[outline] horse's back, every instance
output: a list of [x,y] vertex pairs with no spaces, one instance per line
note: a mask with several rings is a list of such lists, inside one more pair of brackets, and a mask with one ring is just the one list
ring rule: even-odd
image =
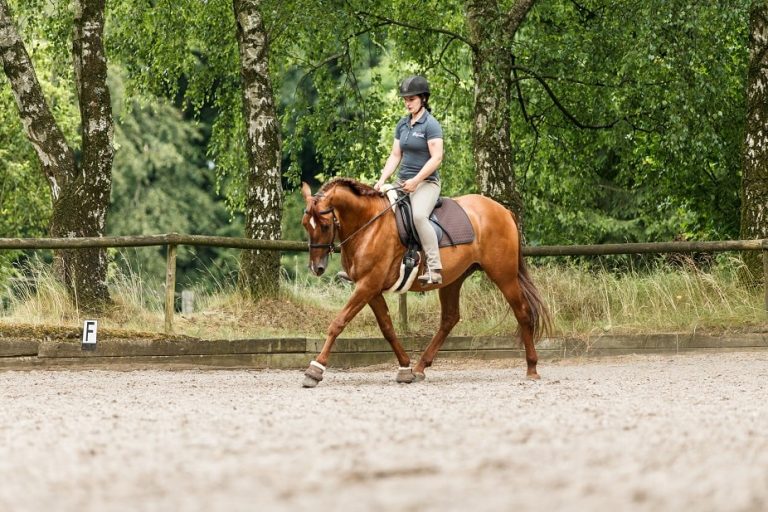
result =
[[519,238],[519,233],[514,215],[501,204],[490,198],[477,194],[471,194],[453,198],[466,211],[477,237],[471,247],[473,254],[472,259],[484,266],[490,262],[502,258],[516,262],[520,245]]
[[469,194],[453,198],[467,213],[472,223],[476,233],[486,232],[499,230],[506,231],[512,229],[517,233],[517,227],[514,214],[498,202],[488,197],[477,194]]

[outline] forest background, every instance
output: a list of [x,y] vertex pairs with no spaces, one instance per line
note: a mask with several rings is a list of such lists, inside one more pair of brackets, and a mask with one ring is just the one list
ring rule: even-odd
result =
[[[399,80],[412,73],[426,74],[432,86],[431,105],[444,130],[446,153],[442,168],[444,195],[482,192],[496,197],[524,218],[526,242],[533,245],[684,240],[708,240],[768,237],[768,223],[743,219],[746,206],[765,212],[768,187],[766,159],[755,172],[748,162],[750,99],[750,48],[764,48],[766,1],[601,0],[501,1],[481,0],[196,1],[159,2],[127,0],[116,3],[2,0],[4,12],[19,32],[56,125],[74,148],[75,162],[86,161],[82,105],[78,106],[78,68],[72,65],[79,15],[102,8],[106,80],[114,125],[109,203],[103,235],[181,233],[255,237],[253,208],[280,211],[270,238],[302,239],[297,185],[304,179],[315,186],[335,175],[350,176],[373,183],[388,153],[395,124],[404,111],[395,90]],[[48,237],[57,200],[22,119],[13,80],[0,80],[0,237]],[[258,21],[249,28],[265,37],[255,46],[269,67],[254,68],[270,90],[280,135],[266,150],[279,152],[279,179],[253,203],[254,175],[265,171],[254,158],[247,93],[248,24],[235,21],[245,14]],[[179,282],[213,286],[238,277],[238,253],[210,248],[185,248],[179,253]],[[113,259],[150,279],[163,278],[164,249],[142,249]],[[0,276],[18,275],[31,253],[0,252]],[[500,138],[501,154],[489,156],[504,172],[482,170],[486,141]],[[756,173],[761,192],[744,202],[745,170]],[[8,25],[2,25],[0,39],[8,38]],[[483,119],[495,132],[484,133]]]

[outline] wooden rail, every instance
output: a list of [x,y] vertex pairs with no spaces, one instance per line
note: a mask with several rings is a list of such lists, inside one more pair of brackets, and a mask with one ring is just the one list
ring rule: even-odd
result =
[[276,240],[256,240],[245,238],[209,236],[199,235],[187,235],[172,233],[171,234],[128,236],[91,237],[75,238],[0,238],[0,249],[65,249],[88,248],[139,247],[173,245],[206,246],[258,250],[299,251],[307,251],[307,242]]
[[[278,240],[257,240],[245,238],[179,234],[172,233],[155,235],[94,237],[87,238],[0,238],[0,249],[65,249],[167,246],[165,314],[165,330],[170,334],[173,329],[174,299],[176,271],[176,248],[181,245],[292,252],[308,251],[307,242]],[[768,239],[752,240],[697,242],[671,242],[581,245],[527,246],[523,248],[523,255],[532,257],[617,255],[624,254],[716,252],[733,251],[762,251],[764,282],[764,296],[766,311],[768,311]],[[401,294],[399,304],[399,318],[402,330],[407,332],[407,309],[406,294]]]

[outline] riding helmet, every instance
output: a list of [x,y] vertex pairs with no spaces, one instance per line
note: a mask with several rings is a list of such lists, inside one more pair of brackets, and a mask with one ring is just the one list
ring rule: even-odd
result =
[[429,85],[427,80],[425,77],[418,75],[412,75],[403,80],[399,87],[399,94],[401,97],[412,96],[417,96],[423,94],[430,95]]

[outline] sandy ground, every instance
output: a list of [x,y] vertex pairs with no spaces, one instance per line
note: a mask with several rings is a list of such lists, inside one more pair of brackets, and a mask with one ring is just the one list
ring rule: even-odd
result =
[[440,363],[430,370],[424,384],[396,385],[394,365],[353,371],[327,370],[325,380],[314,390],[300,389],[301,371],[58,371],[0,372],[0,511],[174,511],[329,511],[334,510],[388,511],[662,510],[729,511],[768,511],[768,351],[543,362],[540,382],[524,380],[524,361]]

